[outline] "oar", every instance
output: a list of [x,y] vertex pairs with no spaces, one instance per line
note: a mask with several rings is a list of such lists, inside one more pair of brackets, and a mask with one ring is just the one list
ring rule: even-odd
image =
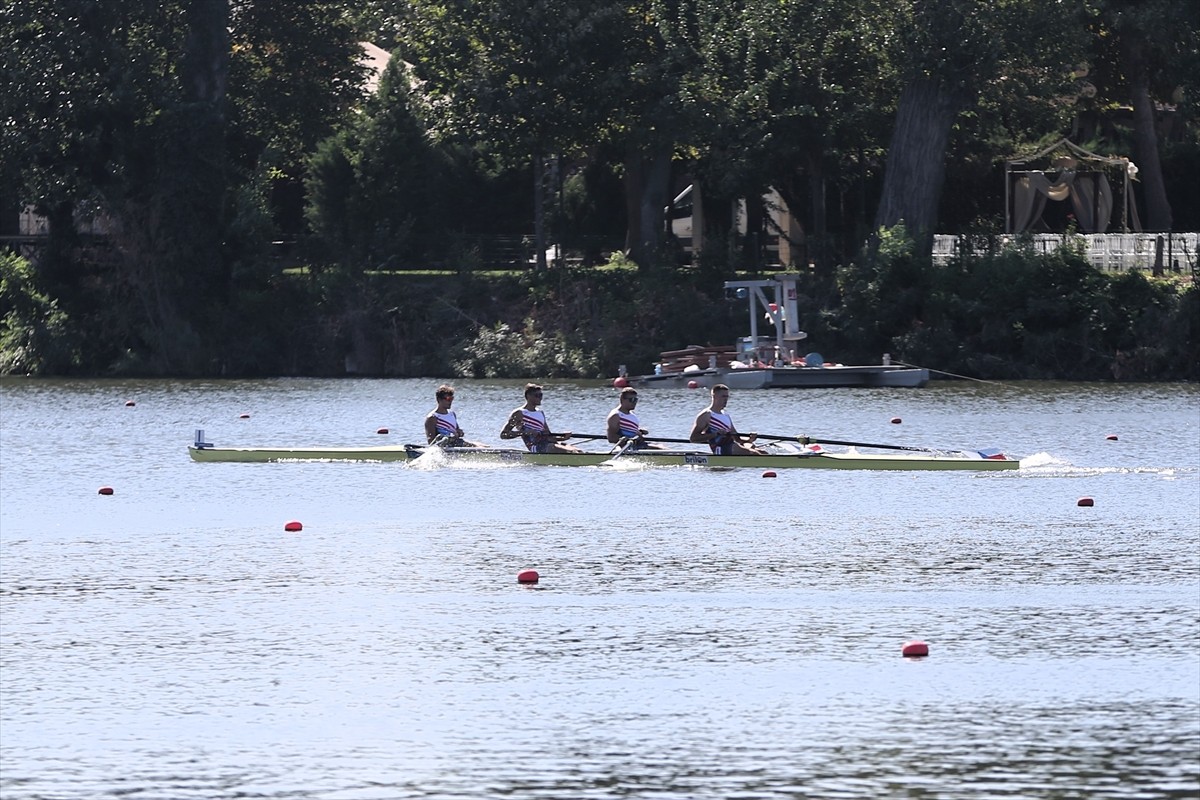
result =
[[697,444],[688,439],[643,436],[643,440],[649,442],[670,443]]
[[611,465],[616,461],[637,442],[637,437],[622,438],[619,442],[619,449],[608,459],[601,464],[603,465]]
[[[599,435],[576,434],[572,433],[568,438],[586,440],[596,440],[607,439],[607,434]],[[566,436],[566,434],[556,433],[546,433],[545,436],[550,437],[555,437]]]
[[921,452],[946,452],[932,448],[893,445],[834,440],[825,439],[806,436],[782,436],[763,434],[758,434],[758,438],[780,441],[789,441],[804,444],[824,444],[841,446]]

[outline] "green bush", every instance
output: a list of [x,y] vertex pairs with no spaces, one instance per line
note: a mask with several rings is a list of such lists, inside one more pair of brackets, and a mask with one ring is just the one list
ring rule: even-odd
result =
[[38,289],[34,270],[27,260],[9,251],[0,251],[0,309],[4,310],[0,323],[0,375],[17,374],[59,374],[71,371],[80,366],[80,350],[77,331],[72,327],[66,313],[59,309],[57,302]]

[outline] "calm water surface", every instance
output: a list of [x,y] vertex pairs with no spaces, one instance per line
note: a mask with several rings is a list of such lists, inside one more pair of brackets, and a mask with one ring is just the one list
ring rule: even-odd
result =
[[[736,391],[729,407],[740,429],[915,446],[1001,448],[1024,461],[1016,473],[781,472],[773,481],[749,471],[374,464],[194,464],[185,453],[196,427],[217,445],[373,445],[417,440],[437,381],[106,382],[0,380],[0,795],[6,800],[101,798],[608,798],[1196,798],[1200,793],[1200,391],[1195,385],[937,384],[922,390]],[[492,442],[521,395],[520,382],[463,382],[454,405],[470,438]],[[550,383],[544,407],[554,429],[599,434],[616,393],[608,386]],[[683,438],[707,397],[703,391],[644,389],[638,414],[654,435]],[[930,643],[929,659],[903,659],[900,645],[917,637]],[[514,576],[526,567],[542,573],[538,587],[519,587]]]

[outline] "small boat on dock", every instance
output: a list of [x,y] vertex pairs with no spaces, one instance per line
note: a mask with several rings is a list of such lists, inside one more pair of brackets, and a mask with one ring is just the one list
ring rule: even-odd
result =
[[[931,379],[928,369],[891,363],[890,355],[885,354],[878,365],[849,365],[827,362],[818,352],[798,353],[799,344],[808,335],[798,329],[797,273],[782,273],[775,278],[763,280],[726,281],[724,287],[730,299],[748,299],[750,310],[750,336],[740,338],[736,345],[711,347],[693,346],[680,350],[663,352],[653,374],[633,376],[620,375],[635,386],[681,388],[711,387],[723,383],[733,389],[885,387],[898,388],[921,388]],[[759,315],[764,315],[775,327],[775,337],[758,336]],[[768,299],[764,289],[773,290],[774,302]]]

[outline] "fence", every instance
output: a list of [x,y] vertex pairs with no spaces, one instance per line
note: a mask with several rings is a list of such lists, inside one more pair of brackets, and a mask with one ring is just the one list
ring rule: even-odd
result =
[[1200,250],[1200,232],[1184,233],[1084,234],[1036,234],[1028,236],[1007,235],[990,237],[943,235],[935,235],[932,257],[935,263],[944,263],[965,250],[977,255],[1011,247],[1030,246],[1037,252],[1049,253],[1066,244],[1079,247],[1094,267],[1106,272],[1124,272],[1134,270],[1152,270],[1155,264],[1160,240],[1162,249],[1162,267],[1164,271],[1197,275]]

